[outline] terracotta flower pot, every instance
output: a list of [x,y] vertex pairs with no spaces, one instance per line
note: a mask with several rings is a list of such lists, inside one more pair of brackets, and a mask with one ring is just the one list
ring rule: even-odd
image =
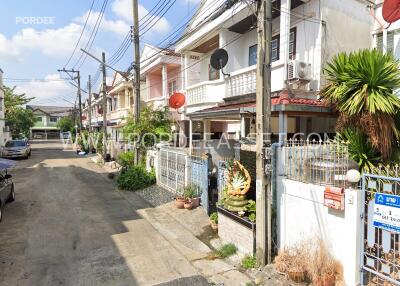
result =
[[199,207],[200,203],[200,198],[198,197],[194,198],[191,199],[191,200],[193,208]]
[[210,222],[211,227],[214,231],[218,231],[218,224],[214,223],[215,222]]
[[306,277],[305,272],[306,271],[288,271],[288,275],[289,279],[297,283],[299,283],[304,282]]
[[178,197],[176,198],[175,199],[175,205],[178,209],[182,209],[184,208],[185,200],[186,199]]
[[191,210],[193,207],[193,205],[191,201],[186,201],[184,204],[184,208],[188,210]]
[[329,275],[325,275],[325,276],[320,277],[315,280],[314,282],[316,286],[335,286],[335,282],[336,280],[334,276]]

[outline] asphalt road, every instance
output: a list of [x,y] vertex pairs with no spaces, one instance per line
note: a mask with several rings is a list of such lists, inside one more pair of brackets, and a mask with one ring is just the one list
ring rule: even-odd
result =
[[16,194],[16,201],[5,206],[3,220],[0,224],[0,285],[36,285],[41,286],[72,285],[207,285],[204,278],[196,276],[196,269],[145,220],[137,214],[137,210],[150,206],[139,197],[128,201],[115,189],[115,183],[102,174],[100,168],[86,158],[78,158],[74,152],[63,150],[59,142],[35,142],[33,146],[32,157],[27,160],[19,160],[16,169],[12,171]]

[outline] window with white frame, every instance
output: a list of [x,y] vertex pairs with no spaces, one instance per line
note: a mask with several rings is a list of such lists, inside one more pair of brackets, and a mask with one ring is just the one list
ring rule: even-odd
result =
[[57,123],[58,119],[58,117],[51,116],[50,118],[50,122],[53,123]]
[[383,36],[383,32],[376,34],[375,38],[376,44],[376,48],[381,51],[383,51],[385,47],[387,53],[393,53],[394,51],[394,41],[395,31],[388,31],[387,34],[387,42],[385,46],[384,47]]
[[175,80],[171,81],[168,84],[168,94],[171,95],[175,92],[177,91],[177,81]]
[[256,65],[257,63],[257,46],[258,48],[257,43],[256,45],[250,46],[249,49],[249,66]]

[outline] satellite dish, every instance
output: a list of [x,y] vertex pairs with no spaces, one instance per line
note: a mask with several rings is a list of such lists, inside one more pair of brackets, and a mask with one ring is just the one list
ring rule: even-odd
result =
[[383,4],[382,13],[382,15],[385,21],[389,23],[391,23],[395,22],[400,19],[400,0],[385,0]]
[[171,108],[178,109],[181,107],[185,104],[185,95],[181,93],[175,92],[169,99],[169,105]]
[[[217,70],[222,70],[226,65],[228,61],[228,54],[226,50],[224,49],[216,49],[211,56],[210,63],[213,68]],[[223,73],[224,75],[226,74],[224,73]]]

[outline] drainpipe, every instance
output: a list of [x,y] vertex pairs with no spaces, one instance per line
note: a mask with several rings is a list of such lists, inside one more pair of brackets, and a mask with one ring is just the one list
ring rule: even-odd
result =
[[[275,224],[272,225],[272,228],[275,228],[275,232],[277,232],[278,227],[277,222],[277,177],[277,149],[281,147],[283,147],[283,140],[279,140],[281,141],[274,143],[271,145],[272,151],[271,165],[272,165],[271,179],[271,183],[272,203],[272,209],[275,209]],[[276,244],[278,243],[277,241]]]

